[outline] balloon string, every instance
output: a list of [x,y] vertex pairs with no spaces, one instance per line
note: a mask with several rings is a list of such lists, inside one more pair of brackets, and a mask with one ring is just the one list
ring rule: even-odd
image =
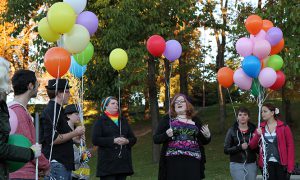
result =
[[236,120],[237,118],[237,116],[236,111],[233,104],[233,99],[232,101],[231,95],[228,88],[226,88],[229,96],[230,100],[234,113]]
[[[168,65],[170,68],[169,75],[166,76],[166,73],[165,76],[165,81],[167,93],[167,98],[166,96],[168,103],[168,109],[169,121],[169,125],[170,129],[172,127],[171,124],[171,116],[170,111],[171,113],[171,109],[170,104],[171,106],[170,97],[170,88],[171,80],[172,68],[172,64],[169,63]],[[166,66],[165,68],[165,72],[166,72]]]
[[[122,135],[122,121],[121,116],[122,118],[121,113],[121,90],[120,85],[121,87],[120,82],[120,73],[118,70],[118,91],[119,95],[118,93],[119,97],[118,99],[119,101],[118,105],[119,111],[119,124],[120,138]],[[120,146],[120,151],[118,155],[119,158],[121,158],[121,156],[123,145]]]
[[[52,152],[53,148],[53,144],[55,132],[56,116],[56,110],[57,104],[55,101],[54,106],[54,114],[52,126],[52,137],[50,150],[49,161],[51,164]],[[57,94],[58,87],[59,71],[60,69],[58,65],[57,75],[55,87],[55,94]]]

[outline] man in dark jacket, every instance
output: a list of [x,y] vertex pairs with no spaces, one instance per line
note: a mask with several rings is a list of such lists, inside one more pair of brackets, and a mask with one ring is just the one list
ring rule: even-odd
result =
[[48,97],[49,95],[50,100],[43,112],[40,121],[41,125],[40,132],[40,141],[43,146],[43,152],[48,159],[51,163],[50,174],[47,178],[62,179],[62,178],[67,180],[71,179],[71,173],[74,168],[74,157],[73,142],[72,138],[83,135],[86,129],[82,126],[78,126],[73,132],[68,125],[65,115],[64,110],[62,106],[68,103],[70,95],[68,81],[65,79],[53,79],[48,81],[48,86],[46,86]]

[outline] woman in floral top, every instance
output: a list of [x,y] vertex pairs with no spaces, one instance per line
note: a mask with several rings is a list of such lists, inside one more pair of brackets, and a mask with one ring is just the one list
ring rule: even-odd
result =
[[192,105],[183,94],[176,94],[170,104],[170,113],[161,120],[153,137],[155,144],[163,144],[161,154],[159,168],[159,180],[199,180],[204,178],[204,171],[205,155],[203,146],[209,143],[211,139],[210,132],[207,125],[202,125],[198,119],[194,117],[195,113]]

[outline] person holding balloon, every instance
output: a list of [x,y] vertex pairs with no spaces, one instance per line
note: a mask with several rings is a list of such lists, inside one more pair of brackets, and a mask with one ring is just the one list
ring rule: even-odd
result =
[[184,94],[176,94],[171,102],[169,114],[164,117],[160,122],[154,134],[153,139],[155,144],[163,144],[160,159],[158,180],[197,180],[205,178],[204,173],[206,159],[203,145],[208,144],[211,140],[211,135],[207,125],[203,125],[195,116],[194,108]]
[[[27,162],[31,161],[35,158],[41,157],[41,145],[32,145],[30,148],[30,143],[28,139],[21,135],[17,136],[13,135],[9,137],[10,131],[11,131],[9,119],[9,113],[8,108],[6,102],[6,98],[9,91],[10,90],[9,85],[9,77],[10,65],[8,61],[1,57],[0,58],[0,179],[4,179],[4,180],[8,179],[8,174],[9,170],[16,170],[16,167],[11,166],[17,162],[23,162],[24,164],[17,163],[19,168],[23,166]],[[27,144],[23,143],[27,140]]]
[[121,116],[118,105],[118,101],[115,97],[109,96],[102,100],[101,109],[103,113],[100,117],[100,119],[96,121],[93,128],[92,139],[93,144],[98,147],[98,156],[97,171],[96,175],[102,180],[125,180],[127,176],[129,176],[133,174],[132,160],[131,155],[131,148],[133,147],[137,140],[130,126],[125,118]]
[[[74,155],[75,171],[72,171],[72,180],[84,180],[89,178],[89,174],[88,171],[84,171],[81,169],[82,165],[84,165],[84,169],[89,169],[89,167],[87,164],[82,162],[82,157],[84,152],[82,151],[84,142],[81,143],[81,140],[85,138],[84,135],[82,136],[80,136],[73,138],[74,145],[73,143]],[[68,124],[73,131],[74,131],[75,127],[81,125],[79,113],[79,108],[78,106],[74,104],[70,104],[65,107],[65,112]],[[81,144],[81,147],[80,147],[77,146],[80,145]],[[79,148],[80,148],[82,149],[80,150]]]
[[[264,158],[266,158],[268,178],[270,180],[286,180],[290,179],[290,174],[294,171],[295,155],[295,150],[293,136],[291,130],[288,125],[279,119],[279,109],[271,104],[264,104],[262,107],[262,112],[261,114],[263,121],[257,129],[254,134],[249,144],[250,149],[254,149],[260,147],[259,159],[258,164],[260,168],[264,168]],[[265,143],[265,148],[262,147],[262,138]],[[266,155],[266,157],[263,156]]]
[[[27,105],[31,98],[33,98],[37,96],[39,86],[39,82],[38,82],[34,72],[29,70],[19,70],[15,72],[12,78],[12,83],[14,91],[14,97],[13,101],[9,103],[9,107],[16,115],[15,119],[10,119],[17,121],[18,125],[16,129],[15,134],[19,134],[23,135],[30,140],[31,143],[34,144],[36,143],[36,133],[35,135],[36,130],[34,126],[33,119],[28,110]],[[32,161],[24,165],[21,169],[16,171],[9,174],[10,180],[19,179],[35,179],[36,171],[35,173],[36,167],[36,161]],[[49,173],[50,163],[42,153],[38,160],[38,165],[39,175],[45,175]]]
[[250,111],[244,107],[240,107],[238,111],[237,120],[232,127],[228,130],[225,138],[224,147],[224,153],[230,155],[230,173],[233,180],[255,180],[257,175],[256,156],[256,151],[248,148],[248,145],[256,128],[256,126],[249,121],[250,117]]
[[65,79],[52,79],[48,81],[48,86],[46,86],[48,97],[49,95],[50,100],[48,104],[43,111],[41,116],[40,123],[40,141],[43,146],[43,152],[47,158],[51,162],[50,167],[50,175],[44,178],[47,179],[64,179],[68,180],[71,179],[71,173],[74,168],[74,159],[73,138],[84,134],[85,130],[84,126],[77,126],[73,132],[66,121],[66,114],[65,116],[63,105],[67,104],[70,96],[69,88],[70,88],[68,81]]

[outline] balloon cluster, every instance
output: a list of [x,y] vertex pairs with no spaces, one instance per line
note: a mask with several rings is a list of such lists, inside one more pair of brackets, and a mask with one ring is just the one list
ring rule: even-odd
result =
[[161,57],[162,55],[171,62],[175,61],[177,59],[181,56],[182,51],[182,47],[180,43],[176,40],[167,40],[169,41],[165,42],[164,38],[158,35],[152,35],[147,41],[146,46],[149,53],[155,57]]
[[275,55],[283,49],[284,45],[283,32],[277,27],[273,27],[273,23],[268,20],[262,20],[262,18],[257,15],[250,15],[246,20],[245,24],[246,30],[250,33],[250,37],[243,37],[239,39],[236,43],[236,49],[238,53],[244,58],[242,62],[242,67],[238,69],[234,72],[230,68],[226,67],[219,69],[217,76],[218,81],[223,87],[227,88],[231,86],[233,82],[240,88],[244,90],[251,90],[253,95],[257,96],[259,92],[257,89],[260,87],[267,88],[274,90],[278,90],[284,85],[285,81],[285,77],[284,73],[280,70],[283,65],[283,59],[279,55]]
[[[86,65],[91,59],[94,52],[94,48],[90,41],[90,36],[94,35],[98,27],[98,17],[92,12],[88,11],[84,11],[87,1],[88,0],[73,1],[75,0],[64,0],[64,2],[57,2],[50,7],[46,17],[40,20],[38,24],[38,31],[40,35],[45,41],[52,42],[58,41],[59,47],[52,48],[47,51],[44,58],[45,67],[49,74],[56,78],[63,76],[68,70],[76,77],[80,78],[84,73],[86,69]],[[70,54],[74,55],[71,59]]]

